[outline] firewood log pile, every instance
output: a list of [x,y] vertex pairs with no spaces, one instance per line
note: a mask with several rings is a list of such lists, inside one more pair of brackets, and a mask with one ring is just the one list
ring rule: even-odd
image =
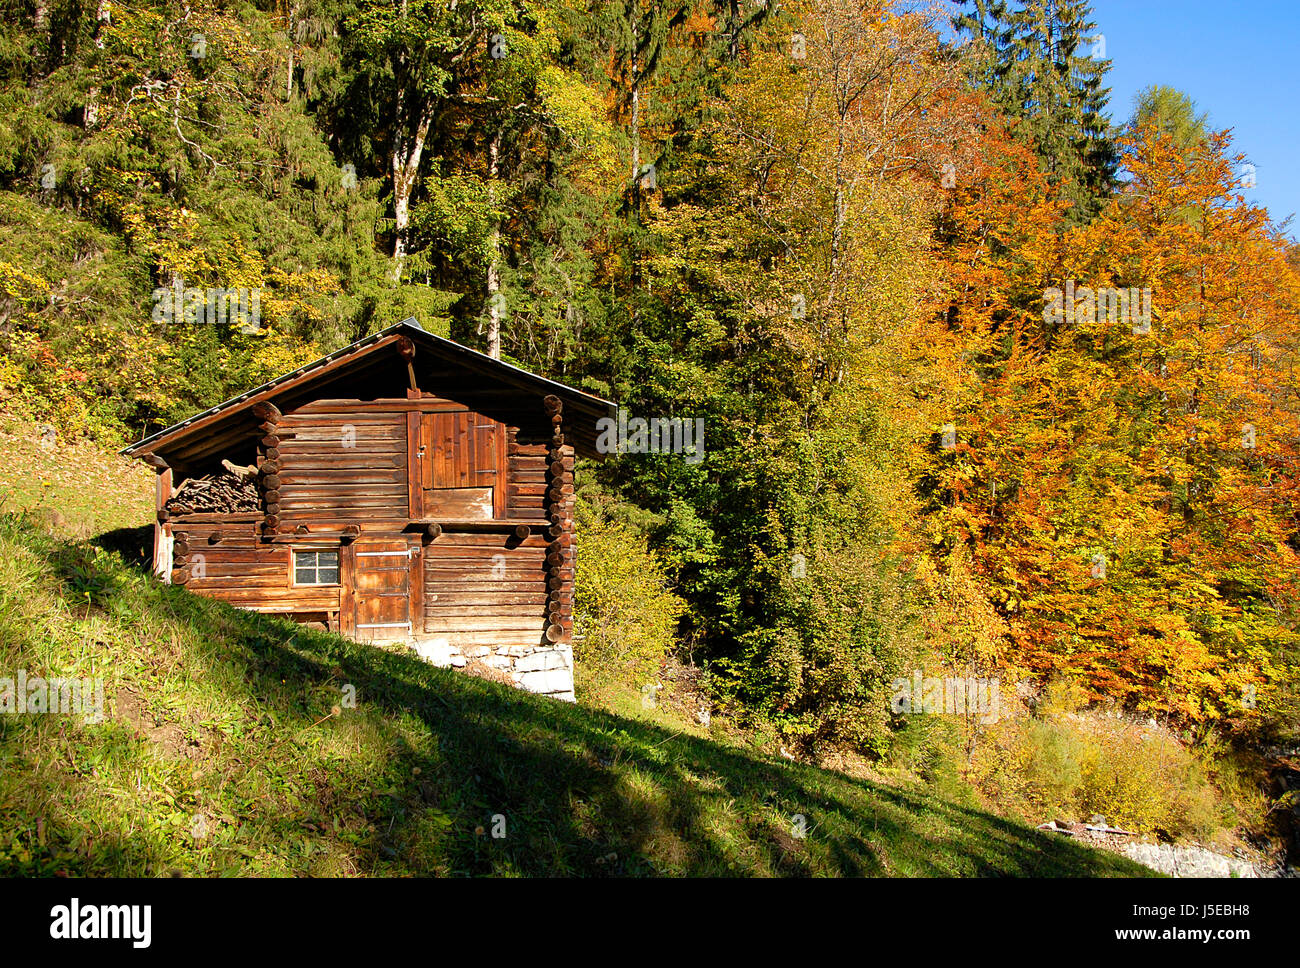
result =
[[260,498],[255,476],[247,477],[228,471],[188,478],[177,487],[174,494],[166,503],[166,509],[171,514],[230,512],[258,512],[260,508]]

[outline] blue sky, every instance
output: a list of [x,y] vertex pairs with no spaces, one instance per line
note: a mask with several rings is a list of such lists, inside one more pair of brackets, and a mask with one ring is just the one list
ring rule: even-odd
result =
[[[1166,84],[1191,95],[1216,129],[1233,128],[1235,150],[1244,152],[1256,169],[1256,188],[1242,192],[1252,201],[1266,207],[1276,223],[1300,210],[1300,3],[1292,0],[1093,0],[1093,18],[1105,40],[1105,56],[1113,62],[1106,80],[1111,89],[1111,116],[1118,123],[1130,117],[1134,93],[1150,84]],[[1291,238],[1300,235],[1299,218],[1287,229]]]

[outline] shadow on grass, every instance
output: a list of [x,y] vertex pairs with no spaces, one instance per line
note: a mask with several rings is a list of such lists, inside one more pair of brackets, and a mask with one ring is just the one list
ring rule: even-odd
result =
[[[291,774],[296,792],[270,804],[220,805],[237,827],[256,826],[275,843],[313,842],[319,850],[347,858],[344,870],[373,874],[648,876],[783,875],[1090,876],[1144,872],[1124,859],[1047,836],[1023,826],[918,793],[885,787],[810,766],[772,760],[599,710],[558,702],[426,664],[416,656],[376,648],[237,609],[161,584],[122,581],[123,565],[111,559],[87,560],[66,544],[46,542],[47,559],[62,580],[93,584],[106,611],[123,595],[131,612],[181,622],[221,648],[182,646],[187,675],[217,683],[254,724],[226,755]],[[324,731],[346,729],[349,716],[365,726],[367,742],[382,743],[383,774],[358,778],[312,745]],[[195,860],[190,871],[241,870],[230,843],[224,858]],[[330,701],[344,683],[356,687],[358,707],[330,715]],[[321,872],[308,858],[289,865],[302,873]],[[102,546],[131,547],[136,539],[127,535],[125,546],[103,535]],[[142,871],[126,856],[118,875]],[[208,798],[228,795],[228,782]]]

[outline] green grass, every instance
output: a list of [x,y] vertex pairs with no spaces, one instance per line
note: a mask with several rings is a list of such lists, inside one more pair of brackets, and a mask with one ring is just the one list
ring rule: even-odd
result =
[[63,517],[60,530],[78,537],[89,537],[111,529],[131,527],[153,519],[155,475],[145,464],[107,451],[86,440],[71,442],[61,439],[51,451],[40,446],[36,427],[31,423],[0,412],[0,511],[35,511],[44,519]]
[[[795,875],[1139,875],[1150,873],[1135,864],[939,798],[765,756],[636,718],[537,697],[388,651],[242,611],[159,584],[115,552],[49,532],[28,515],[0,515],[0,672],[105,678],[106,721],[90,725],[77,716],[0,715],[0,875],[193,875]],[[356,687],[357,708],[341,708],[346,685]],[[118,535],[115,544],[134,551],[141,535]],[[801,814],[807,836],[794,836]]]

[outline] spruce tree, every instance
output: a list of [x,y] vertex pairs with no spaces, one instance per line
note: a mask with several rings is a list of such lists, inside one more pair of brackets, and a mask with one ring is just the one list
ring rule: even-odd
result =
[[1092,53],[1103,54],[1104,45],[1091,18],[1091,6],[1083,0],[1026,0],[1014,7],[1005,0],[954,0],[962,9],[952,19],[957,32],[980,45],[980,55],[972,59],[974,82],[987,89],[995,102],[1010,116],[1020,121],[1015,131],[1033,147],[1046,174],[1065,198],[1075,203],[1069,217],[1072,222],[1086,221],[1096,214],[1116,184],[1118,157],[1107,112],[1108,89],[1102,85],[1111,62]]

